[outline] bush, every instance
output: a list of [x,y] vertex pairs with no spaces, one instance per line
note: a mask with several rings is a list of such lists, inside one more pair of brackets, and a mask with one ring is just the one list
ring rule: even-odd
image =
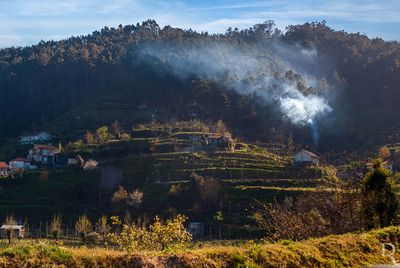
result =
[[92,233],[87,234],[86,239],[87,243],[92,244],[100,244],[101,240],[102,242],[102,237],[99,233],[95,232],[90,232]]
[[130,138],[131,138],[129,134],[121,134],[120,139],[124,141],[130,140]]
[[[155,217],[154,222],[149,227],[123,224],[121,233],[117,234],[111,234],[111,240],[122,248],[131,253],[131,252],[143,250],[160,251],[165,251],[185,248],[192,239],[192,235],[184,228],[184,222],[188,219],[184,216],[178,214],[175,218],[167,220],[163,223],[159,217]],[[112,217],[113,223],[115,225],[121,225],[121,222],[118,217]]]

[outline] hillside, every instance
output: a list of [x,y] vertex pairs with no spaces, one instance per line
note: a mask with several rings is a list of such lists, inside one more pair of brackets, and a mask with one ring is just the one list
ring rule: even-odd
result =
[[[100,166],[94,170],[83,170],[77,166],[63,166],[53,169],[46,169],[27,171],[22,178],[1,179],[0,215],[12,214],[21,219],[28,218],[32,229],[48,232],[41,224],[50,221],[55,213],[61,213],[67,226],[71,226],[78,216],[85,212],[92,218],[96,218],[103,214],[124,216],[127,211],[148,217],[159,215],[165,217],[178,213],[186,215],[192,220],[211,222],[215,212],[219,210],[224,211],[225,219],[223,229],[223,236],[234,238],[260,235],[261,231],[252,218],[252,205],[258,202],[282,200],[287,196],[295,197],[304,193],[324,191],[328,188],[321,179],[321,170],[317,167],[297,167],[293,165],[291,153],[294,149],[282,144],[250,144],[235,140],[216,146],[204,145],[203,138],[210,134],[206,131],[193,127],[202,124],[194,122],[177,122],[174,126],[167,124],[148,124],[136,128],[129,139],[111,139],[103,143],[88,144],[78,140],[70,143],[63,148],[61,155],[72,157],[79,155],[84,159],[96,159]],[[129,207],[112,202],[113,196],[120,185],[129,190],[138,189],[143,192],[143,202],[139,208]],[[17,150],[21,152],[29,146],[16,146]],[[249,226],[253,232],[248,233]]]
[[[400,44],[332,29],[324,21],[288,26],[283,33],[271,20],[243,30],[228,28],[224,34],[212,34],[158,25],[153,19],[141,24],[104,28],[91,34],[58,41],[44,41],[29,47],[13,47],[0,50],[0,217],[2,221],[0,236],[0,267],[203,267],[351,267],[387,263],[394,260],[382,253],[383,245],[399,247],[400,235],[399,191],[400,187],[400,115],[398,105],[400,98]],[[397,249],[393,256],[400,259]]]
[[[162,29],[152,20],[140,24],[106,28],[86,36],[74,37],[60,41],[44,41],[32,47],[1,49],[0,55],[0,143],[24,133],[45,128],[54,130],[59,137],[74,136],[77,132],[119,120],[128,128],[134,124],[156,120],[164,123],[173,118],[179,120],[198,119],[214,122],[223,118],[236,137],[251,141],[287,143],[290,134],[297,144],[318,144],[320,150],[351,148],[361,149],[373,145],[399,141],[398,117],[400,54],[400,45],[396,42],[388,42],[378,39],[371,39],[359,34],[351,34],[329,28],[324,22],[290,26],[284,34],[275,28],[271,21],[241,31],[228,29],[226,33],[213,35],[168,27]],[[300,108],[294,115],[291,111],[300,103]]]

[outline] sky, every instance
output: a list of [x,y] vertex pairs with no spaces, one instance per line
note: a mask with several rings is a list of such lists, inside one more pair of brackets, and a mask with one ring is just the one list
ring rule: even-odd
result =
[[300,24],[307,22],[326,20],[328,26],[338,30],[344,30],[348,32],[359,32],[373,38],[378,37],[388,40],[395,40],[400,41],[400,0],[333,0],[329,1],[319,0],[268,0],[260,1],[192,0],[186,1],[166,0],[24,0],[0,0],[0,47],[33,45],[42,40],[58,40],[67,38],[71,36],[86,35],[105,26],[116,27],[120,24],[124,25],[140,23],[148,19],[155,19],[160,26],[169,25],[186,29],[190,28],[197,31],[207,31],[211,33],[224,33],[229,26],[241,29],[269,20],[274,20],[278,28],[284,30],[287,25]]

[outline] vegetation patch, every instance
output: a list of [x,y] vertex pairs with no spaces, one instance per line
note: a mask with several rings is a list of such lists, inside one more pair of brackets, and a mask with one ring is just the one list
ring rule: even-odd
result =
[[[129,266],[136,267],[275,267],[350,267],[384,263],[390,263],[389,258],[381,255],[381,243],[388,242],[398,245],[400,238],[400,227],[390,227],[383,229],[378,229],[367,233],[338,235],[296,242],[285,240],[274,243],[248,241],[236,246],[208,245],[199,248],[195,246],[190,249],[170,251],[142,251],[130,253],[115,250],[80,248],[71,248],[55,245],[51,245],[45,241],[34,243],[26,241],[0,248],[0,266],[5,267],[35,267],[39,266],[52,267],[64,266],[69,267],[125,267]],[[400,256],[397,251],[395,258]]]

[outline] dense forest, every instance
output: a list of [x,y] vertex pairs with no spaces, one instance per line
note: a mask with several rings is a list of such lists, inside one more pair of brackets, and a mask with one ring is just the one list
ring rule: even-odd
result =
[[[28,47],[13,47],[0,50],[0,143],[26,132],[37,130],[62,118],[72,120],[65,131],[73,131],[74,121],[93,107],[115,104],[109,112],[117,115],[112,118],[128,124],[137,123],[137,119],[118,118],[118,114],[128,114],[139,109],[147,111],[150,116],[144,116],[139,120],[150,120],[167,121],[173,118],[183,120],[198,118],[207,122],[223,119],[235,136],[250,140],[286,142],[290,135],[299,144],[312,144],[312,131],[318,126],[320,139],[318,145],[322,149],[361,147],[400,140],[400,131],[398,103],[400,99],[400,44],[335,30],[320,22],[289,26],[284,33],[276,29],[272,20],[243,30],[229,28],[224,34],[211,34],[179,29],[168,26],[161,29],[155,21],[149,20],[141,24],[102,29],[86,36],[73,37],[60,41],[43,41],[36,45]],[[293,97],[293,93],[300,101],[304,100],[306,118],[293,118],[291,106],[285,106],[285,96]],[[329,109],[309,109],[308,105],[322,99]],[[117,114],[116,107],[123,107]]]

